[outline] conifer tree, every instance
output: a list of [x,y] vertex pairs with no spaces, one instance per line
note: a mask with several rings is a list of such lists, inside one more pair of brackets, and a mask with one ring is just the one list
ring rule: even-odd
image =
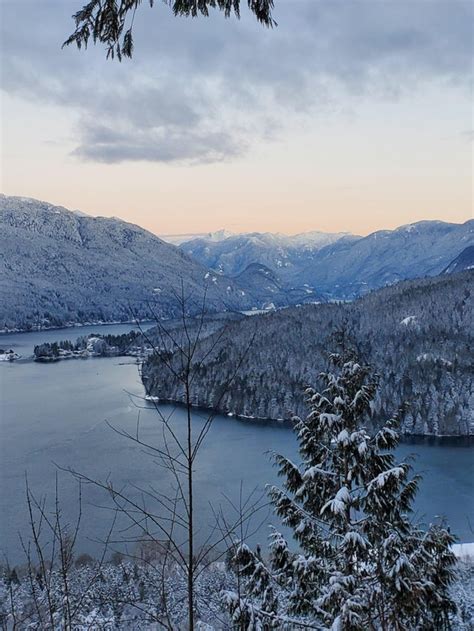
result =
[[[89,0],[81,9],[74,14],[75,30],[64,43],[63,47],[74,43],[79,48],[86,48],[90,40],[104,44],[107,50],[107,57],[122,59],[122,57],[132,57],[134,45],[133,36],[133,23],[136,11],[145,3],[141,0]],[[191,17],[208,16],[211,10],[216,9],[222,11],[227,18],[233,14],[240,18],[241,0],[161,0],[165,5],[169,5],[175,15]],[[268,27],[273,27],[276,23],[272,16],[273,0],[247,0],[247,4],[250,11],[260,23]],[[151,7],[155,5],[155,0],[148,0],[147,4]]]
[[309,413],[305,420],[295,418],[295,429],[302,463],[298,466],[283,456],[276,456],[279,473],[284,479],[283,488],[269,487],[269,494],[276,513],[292,531],[296,545],[291,546],[277,530],[272,530],[268,562],[242,543],[235,546],[233,565],[246,586],[239,594],[227,592],[225,598],[233,618],[243,630],[308,628],[338,631],[390,631],[450,629],[449,617],[454,608],[447,591],[454,577],[453,570],[455,559],[450,547],[455,538],[442,526],[432,525],[426,530],[412,523],[412,504],[420,479],[411,476],[411,466],[405,462],[397,464],[393,452],[399,441],[399,413],[371,435],[366,429],[378,383],[369,366],[360,364],[354,353],[343,348],[341,353],[331,355],[332,371],[321,374],[322,392],[308,388],[306,392]]

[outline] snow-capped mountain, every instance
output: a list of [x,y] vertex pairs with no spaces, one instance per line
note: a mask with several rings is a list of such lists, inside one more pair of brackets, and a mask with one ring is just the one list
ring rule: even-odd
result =
[[338,298],[350,299],[374,289],[395,283],[401,280],[438,275],[466,246],[474,244],[474,220],[470,220],[462,224],[448,223],[440,221],[423,221],[390,230],[378,231],[358,240],[351,242],[341,241],[318,252],[313,264],[302,271],[302,277],[329,295]]
[[207,233],[204,237],[205,240],[213,242],[219,242],[231,237],[235,234],[225,229],[221,229],[216,231]]
[[0,329],[60,325],[76,322],[124,320],[132,318],[132,312],[141,317],[150,317],[154,313],[166,317],[173,316],[177,307],[175,293],[181,291],[181,282],[186,296],[192,296],[189,306],[191,310],[201,303],[205,285],[207,285],[207,308],[211,311],[222,311],[226,309],[248,309],[254,306],[251,297],[232,280],[217,274],[210,274],[209,270],[177,248],[138,226],[113,218],[93,217],[36,200],[0,195],[1,252],[0,269]]
[[234,234],[224,229],[222,229],[215,232],[205,233],[197,233],[175,234],[167,234],[157,235],[164,241],[170,243],[174,245],[180,245],[195,239],[203,239],[213,241],[220,241],[225,239]]
[[291,237],[285,235],[266,233],[256,233],[237,235],[215,242],[205,238],[194,239],[180,246],[185,252],[200,262],[224,274],[238,276],[252,263],[262,264],[274,272],[282,289],[303,291],[306,287],[322,293],[329,299],[351,299],[373,289],[394,283],[400,280],[439,274],[466,247],[474,244],[474,220],[461,224],[455,224],[438,221],[424,221],[400,227],[394,230],[377,231],[365,237],[360,237],[345,233],[328,234],[317,232],[302,234]]
[[187,241],[178,248],[141,228],[116,218],[94,217],[37,200],[0,195],[0,218],[1,234],[0,329],[58,325],[76,322],[122,320],[130,318],[133,312],[140,317],[149,317],[153,311],[163,317],[173,316],[176,308],[176,292],[183,285],[185,295],[193,297],[196,309],[207,285],[207,309],[211,311],[262,309],[337,299],[351,299],[370,290],[405,279],[432,275],[469,267],[474,243],[474,221],[458,224],[428,221],[359,237],[345,233],[330,234],[315,232],[291,236],[267,233],[233,235],[220,231]]
[[327,233],[319,231],[310,231],[287,237],[286,238],[289,247],[294,249],[299,248],[315,251],[338,241],[342,239],[347,240],[353,240],[359,238],[359,237],[348,232],[331,233]]
[[[262,264],[276,272],[283,280],[292,269],[301,267],[310,262],[317,251],[324,247],[341,240],[350,240],[358,238],[346,233],[332,233],[311,232],[290,236],[278,233],[261,233],[255,232],[232,235],[222,238],[216,238],[211,236],[198,238],[182,243],[180,247],[187,253],[202,263],[224,274],[235,275],[241,274],[248,266],[254,263]],[[217,234],[226,234],[221,231]]]

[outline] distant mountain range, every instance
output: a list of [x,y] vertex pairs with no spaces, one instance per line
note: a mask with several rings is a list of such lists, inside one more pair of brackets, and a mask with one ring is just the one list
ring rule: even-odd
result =
[[276,272],[283,278],[290,278],[294,272],[312,261],[316,252],[327,246],[342,240],[350,242],[361,238],[347,233],[334,233],[310,232],[293,236],[289,236],[276,233],[251,233],[228,235],[222,230],[202,237],[198,237],[180,244],[180,248],[197,260],[221,273],[231,275],[237,275],[241,273],[250,265],[254,263],[262,264]]
[[204,238],[214,240],[222,240],[228,237],[233,235],[233,233],[223,229],[217,231],[208,233],[197,233],[175,234],[159,234],[158,236],[163,240],[168,243],[172,243],[174,245],[181,245],[182,243],[190,241],[199,238]]
[[33,199],[0,195],[0,330],[22,329],[68,325],[73,323],[123,321],[135,316],[141,318],[160,317],[171,318],[177,315],[176,294],[182,291],[188,299],[188,311],[200,310],[205,291],[207,308],[209,312],[244,311],[335,300],[350,300],[371,290],[402,280],[466,268],[472,265],[472,248],[474,244],[474,220],[458,225],[429,220],[390,231],[380,231],[365,237],[344,233],[311,232],[292,236],[268,233],[231,234],[221,231],[194,238],[176,246],[139,227],[116,218],[94,217]]
[[229,236],[223,239],[214,239],[207,236],[196,238],[181,244],[180,248],[199,262],[223,274],[239,277],[251,264],[262,264],[275,275],[274,280],[278,285],[280,293],[311,296],[315,299],[353,299],[370,291],[402,280],[440,274],[465,248],[474,245],[474,219],[461,224],[454,224],[437,221],[423,221],[391,230],[378,231],[364,237],[344,233],[328,234],[315,232],[289,237],[283,235],[267,233],[253,233]]

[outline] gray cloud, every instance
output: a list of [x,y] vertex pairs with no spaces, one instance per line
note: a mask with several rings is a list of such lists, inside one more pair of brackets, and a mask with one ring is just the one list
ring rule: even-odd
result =
[[144,4],[136,18],[134,59],[120,64],[104,60],[104,50],[93,47],[86,52],[71,49],[61,50],[60,45],[73,26],[69,16],[83,0],[31,2],[24,0],[20,17],[16,1],[2,4],[2,89],[22,97],[61,105],[79,117],[76,154],[80,159],[114,163],[127,160],[206,162],[231,158],[244,152],[255,139],[276,135],[288,117],[334,106],[333,85],[344,92],[346,100],[369,91],[386,98],[433,80],[462,83],[470,73],[472,4],[467,2],[352,0],[276,1],[276,16],[279,26],[273,30],[265,30],[250,17],[226,21],[217,13],[208,19],[176,19],[159,3],[152,11]]
[[179,126],[175,128],[166,127],[156,128],[151,131],[142,131],[133,127],[128,130],[119,130],[97,125],[85,124],[80,144],[73,153],[83,159],[106,163],[114,163],[126,161],[183,162],[190,164],[221,161],[236,156],[242,152],[243,148],[232,135],[219,132],[201,132],[183,131]]

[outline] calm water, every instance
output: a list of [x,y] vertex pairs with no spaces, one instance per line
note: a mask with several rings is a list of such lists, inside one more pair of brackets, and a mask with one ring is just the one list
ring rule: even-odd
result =
[[[0,364],[1,416],[0,459],[1,496],[0,501],[0,549],[13,563],[22,561],[18,532],[28,534],[24,493],[26,472],[35,495],[52,498],[57,464],[71,467],[96,479],[110,478],[116,486],[131,485],[167,492],[171,485],[166,472],[138,448],[109,428],[105,422],[134,433],[139,410],[142,436],[149,441],[161,442],[161,431],[156,411],[143,402],[143,390],[136,366],[128,357],[65,361],[47,365],[30,362]],[[245,495],[256,486],[276,480],[268,452],[274,450],[297,460],[295,441],[290,427],[275,423],[252,423],[217,416],[200,453],[196,474],[197,517],[201,540],[214,522],[209,503],[231,511],[224,495],[236,501],[242,481]],[[416,505],[418,515],[428,520],[438,515],[445,515],[461,541],[472,541],[474,537],[468,523],[474,524],[474,449],[468,446],[450,445],[404,444],[399,449],[399,457],[417,452],[416,470],[423,473],[424,479]],[[79,549],[96,555],[101,547],[96,540],[104,537],[111,521],[108,498],[97,489],[88,486],[84,491],[84,517]],[[0,346],[13,348],[23,355],[31,354],[33,346],[42,341],[75,337],[98,329],[83,327],[76,330],[7,335],[0,338]],[[75,483],[68,474],[60,473],[59,482],[63,514],[72,521],[76,507]],[[184,412],[177,407],[172,414],[177,433],[184,432]],[[131,329],[129,325],[113,325],[100,329],[118,333]],[[266,530],[265,526],[252,539],[252,543],[265,542]],[[196,429],[204,422],[197,413],[194,421]],[[138,498],[138,492],[129,486],[129,494]],[[164,412],[172,412],[172,406],[163,406]]]

